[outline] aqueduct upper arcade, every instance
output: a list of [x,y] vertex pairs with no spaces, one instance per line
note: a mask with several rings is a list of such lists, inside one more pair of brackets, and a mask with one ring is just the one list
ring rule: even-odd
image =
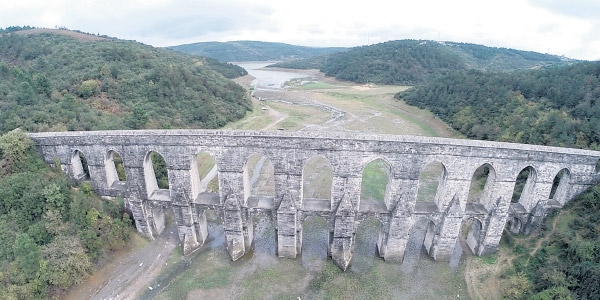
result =
[[[357,225],[368,217],[376,217],[380,222],[377,245],[379,255],[387,261],[402,261],[411,230],[415,224],[427,222],[427,229],[423,244],[430,256],[437,260],[447,260],[451,256],[464,221],[469,220],[472,224],[466,240],[473,253],[480,255],[496,251],[507,223],[511,231],[527,233],[541,222],[549,207],[559,207],[597,181],[600,152],[574,149],[494,142],[424,137],[333,133],[191,130],[148,130],[144,131],[115,131],[36,133],[30,135],[47,163],[52,164],[59,160],[64,170],[75,180],[89,180],[94,191],[99,195],[126,198],[140,233],[150,238],[164,230],[164,209],[173,209],[180,239],[186,254],[201,247],[207,237],[206,209],[217,210],[223,219],[227,250],[234,261],[250,249],[253,239],[252,214],[263,211],[271,212],[276,230],[278,256],[293,258],[301,252],[303,221],[308,217],[317,215],[326,218],[329,229],[329,253],[336,264],[345,270],[351,261]],[[375,160],[382,161],[389,174],[382,201],[370,203],[360,198],[364,166]],[[303,181],[308,171],[305,164],[316,156],[331,168],[330,194],[324,200],[303,193]],[[274,192],[269,196],[252,195],[247,163],[250,157],[257,153],[268,159],[272,165]],[[198,176],[197,153],[207,153],[215,159],[219,193],[207,193],[206,184]],[[430,164],[438,164],[442,167],[436,189],[427,199],[419,199],[420,177]],[[164,159],[168,173],[168,189],[159,188],[152,168],[151,153],[160,154]],[[477,201],[468,200],[474,174],[483,168],[487,177]],[[517,178],[525,173],[527,178],[518,198],[513,197]],[[122,159],[125,176],[120,179],[114,164],[115,157]]]

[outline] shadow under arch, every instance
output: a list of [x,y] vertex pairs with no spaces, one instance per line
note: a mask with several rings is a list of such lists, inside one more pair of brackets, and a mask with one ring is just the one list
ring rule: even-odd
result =
[[[475,170],[473,174],[469,190],[469,194],[467,200],[467,206],[473,206],[482,205],[482,208],[489,211],[493,203],[492,194],[496,179],[496,172],[492,165],[488,163],[484,163]],[[467,208],[469,210],[477,211],[481,209],[475,207]]]
[[361,189],[360,198],[359,211],[364,212],[384,212],[388,211],[391,202],[390,195],[392,177],[393,177],[391,165],[388,161],[382,158],[376,158],[365,165],[362,171]]
[[80,150],[74,150],[71,156],[71,164],[72,174],[75,181],[78,182],[90,180],[90,175],[89,168],[86,157],[84,155]]
[[107,184],[108,188],[119,189],[126,189],[126,178],[123,161],[121,157],[117,152],[113,150],[109,150],[105,155],[104,164],[106,176]]
[[418,211],[435,212],[439,210],[442,204],[440,198],[441,193],[445,183],[447,175],[447,171],[445,165],[437,160],[426,165],[421,171],[419,177],[419,181],[417,193],[417,198],[415,210]]
[[[383,223],[377,218],[373,216],[370,216],[359,223],[358,227],[357,227],[354,239],[354,252],[350,268],[354,271],[360,273],[365,272],[375,266],[375,261],[373,256],[382,260],[380,253],[380,246],[382,245],[383,231]],[[379,234],[374,234],[376,232]]]
[[519,217],[515,216],[509,216],[505,229],[514,234],[519,234],[522,232],[524,223]]
[[562,206],[567,203],[568,197],[568,190],[571,179],[571,172],[566,168],[562,168],[553,179],[553,183],[549,197],[549,201],[554,202],[553,204],[557,205]]
[[323,156],[317,155],[306,160],[302,169],[302,187],[301,196],[303,209],[308,210],[313,210],[317,211],[322,210],[329,210],[331,206],[332,185],[333,179],[333,169],[329,160]]
[[248,157],[244,165],[243,170],[244,203],[247,203],[248,207],[270,208],[274,207],[275,190],[274,167],[273,163],[267,156],[262,153],[254,153]]
[[405,272],[413,272],[421,260],[425,258],[425,256],[430,256],[436,231],[436,225],[434,221],[426,217],[421,217],[414,222],[410,228],[403,259],[402,268]]
[[307,217],[306,217],[302,223],[302,242],[301,257],[302,265],[310,269],[317,268],[325,262],[330,255],[330,245],[333,234],[327,221],[324,217],[316,215],[312,215]]

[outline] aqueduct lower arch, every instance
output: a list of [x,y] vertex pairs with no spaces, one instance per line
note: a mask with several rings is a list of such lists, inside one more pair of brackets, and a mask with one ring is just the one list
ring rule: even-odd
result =
[[[478,256],[496,251],[503,231],[509,219],[513,230],[528,233],[541,222],[548,208],[559,207],[600,179],[596,169],[600,152],[574,149],[505,143],[423,137],[334,133],[274,132],[199,130],[148,130],[144,131],[117,131],[34,133],[30,135],[46,162],[52,165],[56,157],[75,180],[89,180],[95,193],[103,196],[124,197],[132,210],[138,231],[151,239],[164,228],[163,209],[173,209],[184,252],[189,253],[202,246],[207,236],[205,210],[214,209],[223,216],[228,251],[233,259],[237,259],[250,249],[253,239],[252,214],[265,210],[271,213],[276,228],[279,257],[295,258],[302,250],[302,221],[311,216],[319,216],[328,221],[329,233],[328,253],[342,269],[346,269],[352,258],[356,229],[364,219],[376,217],[381,225],[377,244],[379,254],[387,261],[402,261],[413,224],[427,218],[427,232],[423,242],[429,255],[437,260],[449,260],[464,220],[476,219],[476,233],[469,237],[469,246]],[[360,206],[362,173],[366,163],[380,158],[389,164],[388,182],[385,192],[385,205]],[[303,197],[303,164],[313,157],[319,157],[329,162],[332,173],[330,199],[311,199]],[[247,159],[258,152],[273,164],[274,196],[252,196],[244,179]],[[444,169],[433,201],[416,204],[421,169],[433,162],[440,163]],[[219,193],[207,193],[201,188],[194,165],[199,152],[209,153],[215,159]],[[493,169],[493,183],[485,188],[480,202],[467,202],[474,169],[487,164]],[[159,153],[166,161],[169,190],[156,188],[148,165],[150,152]],[[518,203],[510,203],[518,172],[530,166],[536,172]],[[123,162],[126,181],[116,182],[110,152],[118,153]],[[555,179],[561,171],[560,183]]]

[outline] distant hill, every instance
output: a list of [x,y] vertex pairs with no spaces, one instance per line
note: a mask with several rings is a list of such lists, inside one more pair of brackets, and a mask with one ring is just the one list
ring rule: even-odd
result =
[[344,50],[347,48],[331,47],[326,48],[299,46],[281,43],[277,43],[254,41],[231,41],[229,42],[202,42],[168,47],[168,48],[190,54],[215,58],[222,62],[260,61],[284,61],[294,59],[301,59],[313,57]]
[[338,79],[362,83],[369,82],[385,84],[420,84],[435,77],[446,74],[453,71],[473,69],[485,71],[511,71],[521,69],[529,69],[564,63],[571,61],[558,56],[503,48],[495,48],[472,44],[415,40],[398,40],[366,46],[356,47],[345,51],[308,59],[279,63],[271,66],[278,67],[306,69],[311,68],[318,68],[328,76],[332,76]]
[[485,72],[474,70],[451,73],[398,94],[397,98],[405,100],[409,104],[429,109],[451,126],[470,138],[547,145],[600,149],[600,62],[579,62],[573,64],[542,69],[510,72]]
[[245,74],[244,69],[212,59],[198,57],[166,49],[153,47],[135,42],[59,29],[33,29],[7,32],[0,30],[0,134],[19,127],[27,131],[125,129],[150,128],[215,128],[242,117],[252,107],[244,89],[225,77],[235,77]]

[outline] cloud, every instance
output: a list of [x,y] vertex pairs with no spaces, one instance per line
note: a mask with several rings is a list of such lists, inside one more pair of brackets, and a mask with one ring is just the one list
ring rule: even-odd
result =
[[600,19],[600,1],[594,0],[528,0],[532,5],[546,9],[556,14],[578,18],[583,18],[596,21]]

